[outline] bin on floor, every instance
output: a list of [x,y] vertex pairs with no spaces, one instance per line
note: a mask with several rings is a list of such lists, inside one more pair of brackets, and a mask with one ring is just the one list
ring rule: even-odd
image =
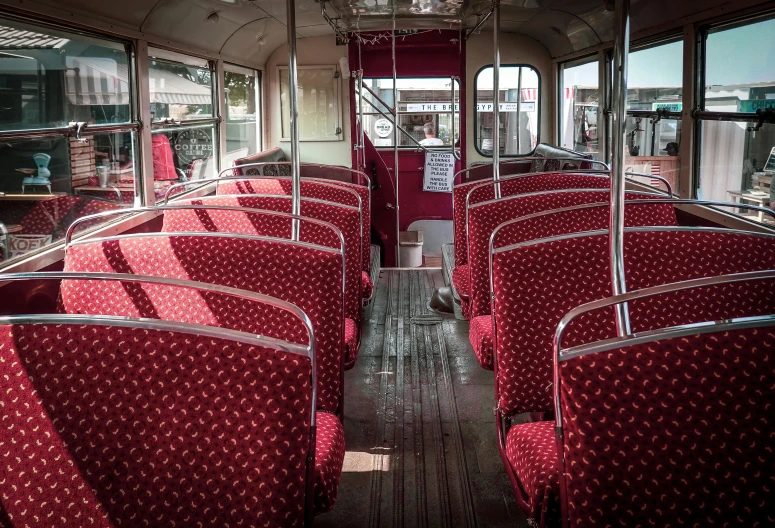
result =
[[400,262],[402,267],[411,268],[422,266],[423,231],[403,231],[399,233],[399,246]]

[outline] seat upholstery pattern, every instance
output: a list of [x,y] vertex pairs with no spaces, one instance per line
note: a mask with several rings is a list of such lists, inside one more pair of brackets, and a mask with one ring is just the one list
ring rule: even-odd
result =
[[482,367],[488,370],[493,370],[493,339],[494,335],[493,320],[492,315],[482,315],[484,316],[473,317],[470,322],[469,331],[469,339],[477,359]]
[[65,261],[65,271],[116,272],[184,279],[223,285],[269,295],[297,305],[310,319],[315,333],[318,382],[318,409],[336,412],[340,403],[340,378],[343,344],[341,257],[333,253],[274,241],[190,235],[172,235],[117,239],[68,246]]
[[[79,218],[89,215],[111,210],[115,210],[119,208],[117,204],[100,200],[96,200],[75,196],[60,196],[50,200],[41,200],[21,219],[22,234],[29,234],[54,235],[54,239],[61,237],[72,222]],[[79,225],[77,232],[84,230],[97,224],[93,222],[86,222]]]
[[452,282],[462,300],[463,297],[469,298],[470,288],[469,280],[470,276],[468,263],[454,267],[452,271]]
[[[371,267],[370,257],[371,235],[370,226],[371,228],[371,214],[370,191],[369,186],[333,180],[329,180],[328,183],[346,188],[354,191],[359,194],[361,199],[362,215],[362,223],[363,227],[362,234],[362,270],[368,272]],[[302,166],[302,172],[304,171]]]
[[363,299],[369,299],[372,297],[374,290],[374,286],[369,273],[365,271],[361,271],[361,287],[362,295]]
[[211,291],[204,291],[167,285],[128,281],[72,280],[61,281],[60,292],[61,307],[65,313],[137,317],[181,322],[226,328],[265,336],[305,345],[309,343],[308,331],[302,320],[287,310],[281,309],[266,303]]
[[[360,322],[361,315],[360,270],[360,212],[355,209],[334,204],[301,200],[301,216],[321,220],[332,224],[341,231],[345,244],[345,316]],[[292,204],[290,198],[286,196],[225,195],[195,199],[192,203],[207,205],[238,205],[243,207],[290,213]],[[216,212],[200,211],[193,215],[189,214],[184,218],[192,222],[186,230],[199,230]],[[167,224],[165,219],[164,231],[171,232],[182,225]],[[256,228],[246,226],[242,219],[235,229],[244,224],[252,234]],[[310,228],[310,233],[319,233],[322,227]],[[308,240],[308,232],[302,240],[317,243],[317,240]],[[340,247],[338,242],[335,246],[327,245],[327,247]],[[195,217],[205,220],[193,221]],[[229,229],[228,232],[243,232]],[[330,240],[330,234],[326,234],[326,239]],[[231,215],[221,213],[222,217]]]
[[[170,525],[233,526],[303,526],[307,478],[307,457],[310,451],[311,365],[309,358],[222,339],[144,329],[103,326],[37,325],[4,326],[0,330],[0,367],[4,377],[22,390],[19,366],[26,372],[35,395],[77,467],[67,469],[65,474],[49,472],[50,485],[76,486],[76,501],[87,492],[69,479],[79,473],[116,526]],[[29,525],[88,526],[87,518],[74,518],[80,507],[71,512],[59,509],[64,493],[26,489],[34,467],[47,473],[62,463],[36,446],[21,456],[27,433],[38,435],[31,424],[2,435],[4,463],[17,468],[0,481],[3,510],[20,525],[31,509],[41,512],[46,521],[26,518]],[[29,494],[36,498],[54,501],[29,504]],[[66,517],[48,518],[50,510]],[[8,408],[4,405],[0,413],[7,416]]]
[[323,513],[331,510],[336,502],[338,489],[341,477],[345,453],[345,437],[342,422],[335,416],[329,413],[317,412],[316,420],[315,479],[314,483],[315,513]]
[[3,381],[3,403],[0,407],[0,417],[5,431],[0,438],[0,459],[5,477],[0,482],[0,526],[38,526],[65,527],[87,522],[94,527],[113,527],[108,514],[85,478],[45,410],[45,404],[38,396],[19,355],[12,342],[13,330],[8,326],[1,326],[0,334],[0,377]]
[[[290,239],[292,231],[292,220],[285,217],[272,215],[271,212],[247,212],[212,209],[198,210],[188,209],[165,210],[162,232],[183,232],[190,231],[227,232]],[[341,241],[336,231],[329,227],[301,219],[299,228],[300,240],[325,247],[341,249]],[[239,197],[214,197],[205,199],[182,200],[174,203],[182,205],[188,205],[246,207]]]
[[772,484],[775,477],[775,457],[771,448],[773,430],[771,396],[775,380],[775,329],[762,327],[754,329],[722,331],[640,344],[574,358],[560,364],[559,372],[563,426],[562,451],[565,459],[567,507],[569,526],[771,526],[775,521],[775,512],[772,507]]
[[[368,271],[370,267],[370,202],[369,189],[365,186],[334,180],[324,182],[301,179],[301,193],[302,197],[314,198],[350,206],[361,208],[362,224],[362,271]],[[288,179],[251,179],[247,180],[229,180],[219,183],[218,190],[219,194],[274,194],[291,196],[292,190],[292,182]],[[359,200],[354,196],[352,192],[357,193]]]
[[[546,390],[553,380],[552,340],[558,322],[570,310],[582,304],[610,296],[611,290],[607,235],[579,237],[526,246],[496,255],[493,262],[497,359],[498,401],[503,416],[524,412],[553,412],[552,394]],[[677,230],[629,232],[624,235],[624,251],[627,288],[631,291],[667,283],[718,275],[770,269],[775,261],[775,242],[770,238],[744,234]],[[675,304],[666,304],[664,299],[632,303],[629,308],[633,331],[642,331],[663,326],[738,316],[771,308],[775,302],[773,291],[750,285],[743,294],[730,294],[720,298],[715,294],[728,290],[711,288],[690,294],[672,294]],[[579,319],[567,330],[563,345],[568,346],[616,336],[612,310],[601,310]]]
[[[490,313],[490,239],[495,229],[504,222],[537,212],[584,204],[605,202],[609,200],[608,192],[549,192],[539,195],[514,196],[500,201],[476,206],[468,210],[469,254],[468,267],[470,276],[471,318]],[[600,207],[593,209],[582,209],[574,211],[570,214],[560,213],[562,220],[569,220],[561,224],[550,215],[535,218],[528,228],[521,227],[501,230],[497,236],[495,247],[502,247],[542,237],[609,228],[609,207]],[[676,226],[677,222],[674,207],[668,203],[629,207],[625,209],[625,223],[626,227],[641,226]],[[636,199],[644,196],[625,192],[625,199]]]
[[559,526],[560,514],[560,504],[557,443],[554,431],[554,421],[541,421],[515,425],[509,429],[506,441],[506,451],[508,460],[519,482],[529,507],[529,516],[538,526]]
[[469,191],[476,185],[483,183],[479,181],[473,181],[456,185],[453,189],[453,234],[454,246],[455,266],[465,265],[467,261],[467,235],[465,231],[466,227],[466,198]]
[[353,367],[357,359],[359,350],[359,331],[357,323],[350,318],[346,318],[345,321],[344,331],[345,347],[345,354],[344,365],[347,370]]
[[[577,189],[610,188],[609,178],[586,174],[538,174],[540,175],[522,176],[508,178],[501,182],[501,196],[504,197],[527,193],[565,189]],[[459,265],[468,263],[468,227],[466,223],[466,204],[470,205],[481,202],[491,200],[495,198],[493,185],[480,182],[472,182],[456,186],[453,191],[454,220],[455,264]]]

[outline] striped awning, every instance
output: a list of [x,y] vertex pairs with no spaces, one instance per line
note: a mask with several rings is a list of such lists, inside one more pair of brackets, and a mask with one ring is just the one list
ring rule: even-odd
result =
[[[66,91],[69,101],[75,105],[127,105],[130,101],[128,66],[106,58],[67,57]],[[149,81],[151,103],[187,105],[208,105],[213,103],[210,87],[201,85],[168,71],[153,68]]]
[[69,39],[5,26],[0,26],[0,50],[19,50],[42,49],[58,49],[68,43]]
[[127,68],[113,60],[98,58],[67,58],[66,89],[68,98],[73,105],[129,105],[130,97]]

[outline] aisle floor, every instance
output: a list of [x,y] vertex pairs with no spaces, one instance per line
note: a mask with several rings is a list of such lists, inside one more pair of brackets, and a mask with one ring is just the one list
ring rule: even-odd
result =
[[444,284],[440,269],[386,270],[381,272],[373,302],[364,312],[364,336],[357,365],[345,374],[345,429],[347,449],[338,501],[332,512],[316,517],[314,525],[325,527],[520,527],[528,525],[514,498],[498,452],[494,417],[493,373],[479,367],[468,341],[468,324],[449,317],[440,317],[428,311],[427,302],[434,290]]

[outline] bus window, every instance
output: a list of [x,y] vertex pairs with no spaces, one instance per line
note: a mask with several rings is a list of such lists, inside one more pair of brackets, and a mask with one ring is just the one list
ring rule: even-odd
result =
[[226,116],[226,144],[227,156],[231,158],[238,158],[257,153],[261,148],[260,117],[259,113],[260,105],[259,78],[255,70],[224,64],[224,92]]
[[[770,183],[775,172],[775,167],[767,165],[775,148],[775,125],[758,123],[757,111],[772,111],[775,105],[775,18],[765,20],[761,19],[711,28],[705,35],[704,75],[701,108],[715,113],[710,115],[697,114],[700,120],[698,144],[700,151],[696,188],[697,198],[727,201],[741,201],[756,205],[770,206],[771,187]],[[717,120],[718,114],[736,114],[724,120]],[[754,218],[770,222],[769,218],[754,213]]]
[[[503,157],[531,154],[539,141],[540,121],[540,76],[534,68],[527,66],[502,66],[499,81],[500,152]],[[475,145],[478,152],[484,156],[493,156],[493,68],[489,66],[480,70],[475,79],[476,106],[475,119]]]
[[[0,132],[12,131],[12,137],[3,140],[0,152],[0,267],[61,240],[70,224],[78,218],[98,212],[134,206],[139,200],[135,159],[139,122],[132,95],[134,83],[130,71],[129,46],[125,43],[2,19],[0,23],[4,30],[0,63]],[[112,130],[99,129],[108,125]]]
[[[214,72],[206,61],[190,57],[176,57],[176,61],[155,57],[150,60],[149,79],[153,134],[152,146],[153,154],[154,188],[157,201],[163,198],[166,188],[176,182],[214,177],[217,173],[216,147],[218,143],[217,130],[217,119],[214,101]],[[164,52],[151,50],[151,55]]]
[[[400,131],[398,135],[399,147],[416,148],[418,143],[427,148],[448,148],[453,144],[451,119],[454,114],[454,143],[458,143],[460,136],[459,82],[455,81],[455,105],[454,112],[451,103],[451,78],[399,78],[396,85],[398,96],[399,124],[411,137]],[[364,88],[364,131],[376,147],[393,147],[393,125],[377,111],[375,107],[389,116],[389,110]],[[368,78],[363,81],[381,100],[390,105],[393,100],[393,79],[382,79]]]
[[586,58],[560,65],[561,86],[560,93],[561,108],[560,117],[560,145],[564,148],[580,152],[591,154],[594,159],[601,161],[604,157],[603,146],[600,141],[598,130],[598,114],[601,103],[598,76],[599,61]]
[[[678,116],[682,110],[683,42],[679,40],[650,46],[631,52],[629,56],[625,160],[625,168],[630,172],[662,177],[668,180],[674,190],[678,191],[680,164],[681,122]],[[665,189],[662,183],[647,176],[634,178],[644,183]]]

